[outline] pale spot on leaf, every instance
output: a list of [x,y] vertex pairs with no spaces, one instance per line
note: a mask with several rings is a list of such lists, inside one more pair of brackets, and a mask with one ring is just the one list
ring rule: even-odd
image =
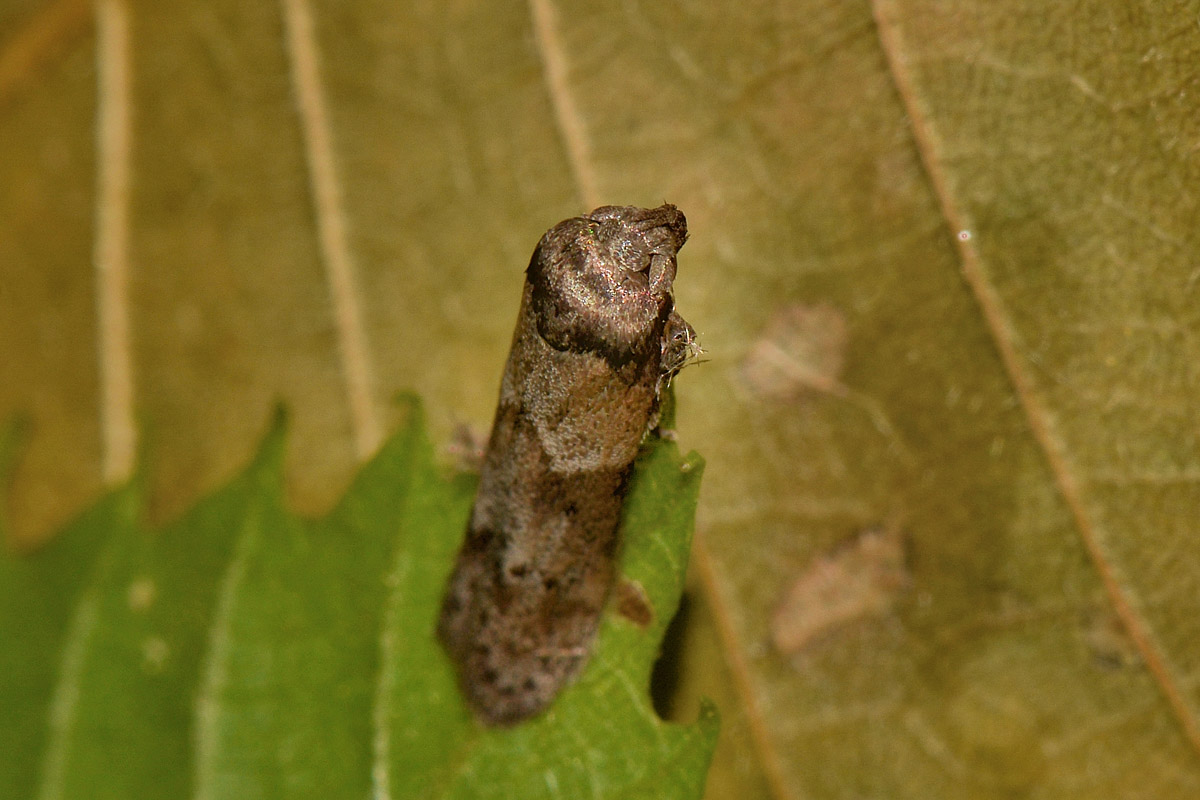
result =
[[142,663],[144,671],[150,674],[156,674],[161,672],[165,666],[170,656],[170,648],[166,641],[160,637],[149,637],[142,642]]
[[800,651],[821,637],[860,620],[884,616],[891,611],[895,599],[910,583],[905,561],[903,538],[899,531],[874,528],[863,532],[825,554],[818,556],[786,589],[771,619],[771,637],[775,646],[781,653],[792,654]]
[[157,589],[155,582],[151,578],[142,577],[131,581],[127,591],[127,604],[132,611],[139,612],[147,610],[156,599]]
[[751,347],[744,360],[741,373],[746,386],[758,396],[782,402],[796,400],[806,392],[843,393],[839,380],[843,364],[847,335],[845,317],[839,310],[827,305],[810,306],[797,303],[777,310],[761,336]]

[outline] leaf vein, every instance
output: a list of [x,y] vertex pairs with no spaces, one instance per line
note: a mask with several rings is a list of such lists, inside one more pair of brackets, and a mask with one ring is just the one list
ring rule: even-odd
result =
[[320,65],[312,14],[307,0],[282,0],[292,82],[300,118],[319,240],[329,285],[357,455],[363,461],[377,449],[383,438],[383,427],[374,403],[374,379],[370,351],[356,279],[356,268],[348,242],[343,193],[337,170],[328,112],[320,81]]
[[557,124],[565,145],[570,166],[581,200],[590,208],[601,204],[588,134],[569,85],[569,69],[557,24],[557,15],[552,0],[529,0],[534,32],[534,39],[543,67],[544,75]]

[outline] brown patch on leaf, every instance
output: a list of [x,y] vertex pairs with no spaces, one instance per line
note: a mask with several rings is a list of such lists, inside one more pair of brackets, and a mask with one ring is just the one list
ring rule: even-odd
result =
[[638,582],[622,579],[617,586],[616,608],[618,613],[641,628],[646,628],[653,620],[653,610],[642,586]]
[[797,653],[821,637],[862,619],[882,617],[890,612],[897,597],[911,582],[905,562],[904,539],[900,531],[873,528],[864,531],[825,554],[817,557],[785,591],[773,614],[770,625],[772,641],[779,651],[786,654]]
[[757,395],[767,399],[784,402],[798,399],[807,392],[842,394],[844,390],[839,381],[844,359],[847,337],[845,316],[833,306],[794,304],[777,310],[760,337],[751,347],[742,364],[741,374],[746,386]]

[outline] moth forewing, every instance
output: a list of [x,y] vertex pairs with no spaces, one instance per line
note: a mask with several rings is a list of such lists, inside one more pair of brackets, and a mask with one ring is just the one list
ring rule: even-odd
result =
[[455,664],[467,701],[486,724],[509,725],[543,711],[586,662],[607,596],[613,586],[621,509],[635,455],[645,434],[656,425],[663,385],[699,353],[694,331],[675,310],[672,287],[677,268],[676,254],[687,238],[686,217],[671,204],[652,209],[606,206],[557,224],[542,237],[527,270],[522,303],[467,534],[447,590],[439,623],[439,635]]

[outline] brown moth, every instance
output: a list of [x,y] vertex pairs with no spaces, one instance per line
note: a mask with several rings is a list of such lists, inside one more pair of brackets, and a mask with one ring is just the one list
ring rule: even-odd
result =
[[672,285],[676,272],[676,254],[687,238],[686,217],[672,204],[653,209],[607,206],[557,224],[540,239],[527,270],[522,304],[502,382],[498,406],[468,530],[441,609],[439,635],[456,666],[465,695],[477,716],[488,725],[509,725],[543,711],[586,662],[613,581],[621,507],[634,460],[644,436],[657,427],[661,388],[698,350],[692,328],[675,312]]

